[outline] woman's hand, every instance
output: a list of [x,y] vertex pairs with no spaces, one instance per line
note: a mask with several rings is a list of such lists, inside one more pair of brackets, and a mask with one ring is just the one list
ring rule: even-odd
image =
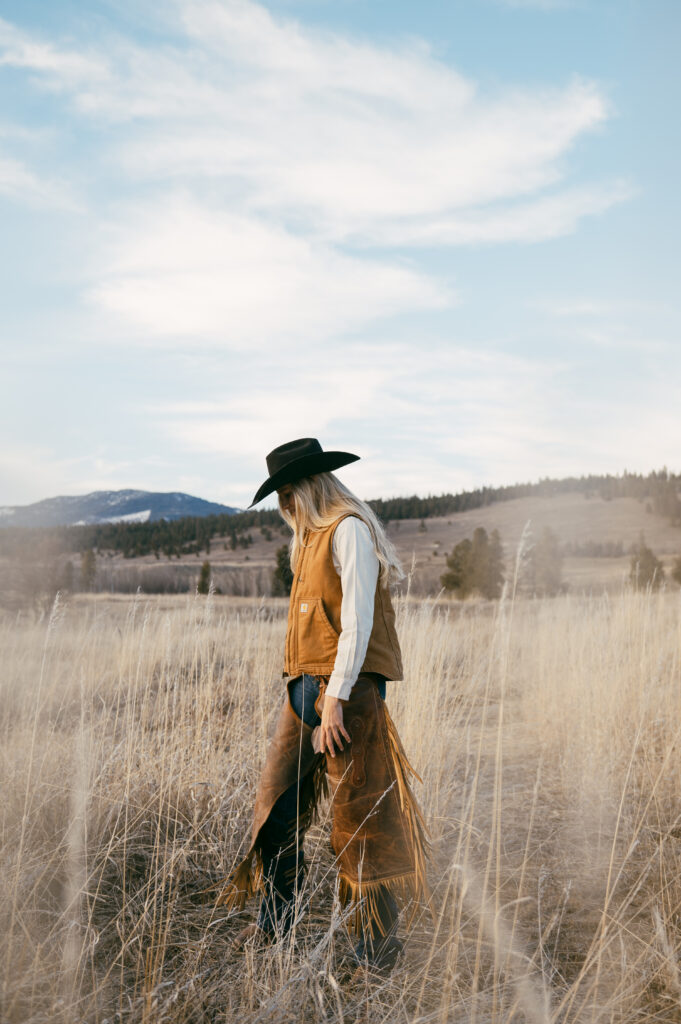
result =
[[327,751],[335,758],[335,745],[336,743],[340,752],[343,748],[342,735],[350,744],[351,738],[344,727],[343,718],[342,703],[338,698],[325,695],[324,699],[320,729],[320,746],[321,752]]

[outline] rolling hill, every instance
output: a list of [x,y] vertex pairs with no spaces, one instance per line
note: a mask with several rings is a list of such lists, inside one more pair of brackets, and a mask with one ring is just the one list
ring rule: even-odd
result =
[[[630,563],[629,548],[644,532],[646,541],[667,565],[681,552],[681,528],[671,524],[668,518],[653,511],[649,503],[626,497],[606,499],[596,495],[588,497],[579,492],[568,492],[549,497],[522,497],[445,516],[391,520],[387,526],[388,535],[395,545],[407,572],[411,574],[411,589],[418,594],[435,594],[440,590],[439,577],[446,569],[446,556],[459,541],[472,535],[475,527],[482,526],[489,532],[498,528],[505,550],[507,575],[512,572],[517,550],[525,532],[524,544],[530,544],[547,525],[556,533],[562,546],[588,543],[621,542],[624,553],[621,557],[578,557],[566,555],[563,568],[564,579],[572,591],[619,588],[628,575]],[[228,539],[213,537],[209,554],[204,551],[168,560],[150,555],[128,560],[119,554],[103,559],[107,572],[115,576],[116,572],[134,574],[135,581],[145,589],[145,574],[149,573],[148,581],[164,567],[194,581],[202,561],[209,558],[216,583],[224,592],[256,595],[267,583],[271,575],[277,549],[286,542],[287,531],[254,525],[248,531],[253,543],[233,548]]]
[[134,523],[151,522],[161,520],[172,521],[191,516],[205,516],[219,514],[236,514],[239,509],[212,502],[180,492],[152,492],[141,490],[126,489],[115,491],[98,491],[79,496],[57,496],[24,506],[10,506],[0,507],[0,526],[35,527],[49,527],[129,522]]
[[[9,529],[0,530],[0,586],[11,605],[10,594],[30,595],[80,587],[81,553],[91,548],[96,552],[95,590],[114,592],[193,592],[202,562],[209,559],[215,584],[225,595],[256,596],[270,593],[277,550],[288,541],[288,529],[274,510],[242,512],[181,493],[99,492],[79,498],[50,499],[19,511],[30,510],[32,522],[84,523],[76,526],[33,529],[17,526],[6,509],[2,518]],[[411,593],[437,595],[449,552],[478,527],[499,531],[505,552],[506,579],[512,578],[519,545],[527,549],[547,526],[555,532],[564,555],[563,578],[571,592],[621,588],[630,571],[630,548],[642,535],[668,570],[681,552],[681,479],[663,470],[648,475],[557,480],[450,495],[381,499],[371,503],[383,520],[408,574]]]

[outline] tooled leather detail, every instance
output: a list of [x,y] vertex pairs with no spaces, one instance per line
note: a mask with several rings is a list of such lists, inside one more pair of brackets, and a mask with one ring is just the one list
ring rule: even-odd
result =
[[[333,759],[327,754],[326,763],[333,794],[333,817],[331,842],[341,876],[354,883],[358,882],[360,871],[363,884],[409,875],[415,869],[406,817],[401,807],[395,772],[389,747],[384,703],[372,678],[360,675],[343,707],[353,743]],[[362,762],[364,773],[363,787],[359,787],[354,779],[355,766],[350,763],[351,758]],[[362,758],[358,757],[355,748],[356,721],[362,722],[361,738]]]
[[356,717],[351,720],[349,729],[352,740],[352,762],[353,768],[352,783],[355,788],[360,788],[366,786],[366,731],[364,723],[361,718]]

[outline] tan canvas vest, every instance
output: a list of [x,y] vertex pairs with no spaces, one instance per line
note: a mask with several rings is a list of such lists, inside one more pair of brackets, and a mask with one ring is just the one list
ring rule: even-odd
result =
[[[293,676],[305,673],[316,675],[330,675],[333,671],[341,628],[342,587],[340,577],[334,566],[332,546],[335,529],[348,513],[326,528],[316,532],[308,531],[299,555],[291,591],[285,653],[285,674]],[[378,673],[391,680],[403,679],[403,672],[400,648],[395,627],[395,615],[389,591],[379,580],[375,591],[373,627],[361,672]]]

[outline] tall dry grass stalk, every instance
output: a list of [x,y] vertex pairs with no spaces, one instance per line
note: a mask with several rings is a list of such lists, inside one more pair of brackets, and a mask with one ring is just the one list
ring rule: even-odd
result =
[[3,665],[0,710],[3,797],[0,806],[0,1018],[7,1022],[368,1021],[678,1022],[681,1017],[679,966],[681,887],[681,693],[679,663],[681,620],[678,597],[666,594],[522,601],[508,594],[497,605],[401,600],[398,612],[407,679],[389,687],[389,704],[409,755],[424,780],[418,794],[433,833],[432,908],[417,907],[403,958],[391,976],[365,984],[344,980],[350,945],[334,895],[334,869],[326,838],[328,811],[308,835],[307,910],[295,928],[294,941],[235,954],[230,942],[249,916],[216,912],[209,887],[237,863],[247,841],[254,790],[269,731],[282,696],[281,655],[285,623],[285,602],[192,597],[87,599],[56,605],[47,624],[6,618],[0,626]]

